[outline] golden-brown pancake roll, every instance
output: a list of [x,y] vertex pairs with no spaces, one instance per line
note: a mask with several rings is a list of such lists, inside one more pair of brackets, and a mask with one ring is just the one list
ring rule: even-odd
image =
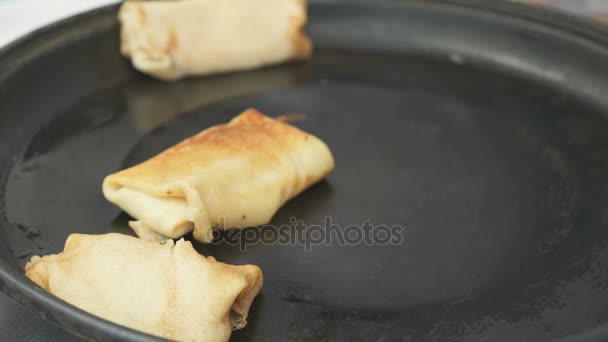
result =
[[73,234],[68,237],[63,253],[41,257],[35,256],[26,266],[26,276],[46,290],[64,300],[90,313],[118,324],[147,333],[174,340],[207,342],[228,341],[232,330],[240,329],[245,326],[250,306],[262,286],[263,278],[260,268],[252,265],[235,266],[217,262],[213,257],[205,257],[197,253],[190,242],[168,240],[162,244],[124,235],[112,233],[103,235],[91,235]]
[[211,127],[140,164],[107,176],[103,183],[103,193],[108,200],[121,208],[137,220],[129,223],[140,238],[158,241],[179,237],[194,230],[194,237],[201,242],[210,242],[212,238],[212,227],[220,229],[245,227],[266,224],[283,204],[326,176],[334,167],[334,159],[327,145],[316,137],[286,123],[268,117],[253,109],[249,109],[233,119],[229,123]]
[[225,0],[137,1],[129,0],[120,7],[119,16],[121,27],[121,52],[132,59],[132,63],[138,70],[161,79],[170,80],[189,75],[198,75],[237,70],[245,70],[286,61],[309,58],[312,51],[312,42],[302,31],[307,19],[305,0]]

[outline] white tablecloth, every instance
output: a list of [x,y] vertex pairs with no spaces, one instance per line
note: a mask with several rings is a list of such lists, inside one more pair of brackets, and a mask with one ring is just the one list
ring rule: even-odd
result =
[[0,47],[20,36],[54,21],[85,11],[101,6],[119,2],[119,0],[0,0]]

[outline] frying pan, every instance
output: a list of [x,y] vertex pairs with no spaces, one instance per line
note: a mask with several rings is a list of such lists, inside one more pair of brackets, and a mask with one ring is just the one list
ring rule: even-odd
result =
[[271,115],[298,112],[301,119],[292,123],[326,140],[336,157],[337,169],[325,180],[286,204],[271,221],[278,228],[297,218],[307,226],[324,225],[327,218],[340,227],[370,223],[403,226],[403,239],[396,244],[334,243],[313,245],[252,243],[245,251],[228,243],[195,246],[201,252],[229,263],[259,265],[265,272],[265,286],[253,306],[247,328],[232,335],[235,341],[306,340],[459,341],[542,341],[569,336],[570,341],[608,340],[608,268],[608,31],[579,19],[545,10],[503,2],[454,0],[368,1],[311,1],[308,30],[316,45],[315,56],[307,63],[293,63],[249,72],[219,75],[166,83],[138,74],[120,54],[115,6],[99,9],[44,28],[4,49],[0,55],[0,213],[0,280],[2,291],[42,316],[87,339],[149,341],[155,338],[94,317],[42,291],[23,276],[23,266],[32,255],[60,252],[69,233],[133,233],[126,227],[128,216],[104,200],[99,189],[104,175],[143,160],[208,126],[225,122],[249,106]]

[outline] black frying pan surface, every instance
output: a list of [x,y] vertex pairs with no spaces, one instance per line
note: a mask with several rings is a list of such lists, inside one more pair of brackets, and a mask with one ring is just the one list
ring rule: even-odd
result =
[[[414,1],[366,3],[319,1],[311,3],[309,31],[318,47],[312,60],[249,72],[205,77],[170,83],[160,82],[135,72],[119,54],[116,7],[101,9],[44,29],[4,50],[0,58],[0,171],[4,178],[0,189],[1,243],[0,278],[4,292],[80,336],[104,340],[145,340],[151,337],[99,320],[54,298],[24,279],[22,268],[32,255],[59,252],[69,233],[132,233],[127,226],[128,216],[104,200],[100,188],[104,175],[141,161],[207,127],[224,122],[250,106],[269,114],[302,113],[293,123],[325,140],[334,152],[337,167],[329,177],[286,204],[270,222],[284,233],[296,218],[309,228],[330,221],[341,229],[366,223],[403,227],[401,238],[387,244],[351,243],[290,244],[264,243],[258,235],[245,250],[225,242],[195,247],[227,263],[260,265],[265,274],[265,286],[252,308],[247,329],[232,334],[235,341],[377,340],[393,341],[542,341],[577,334],[608,322],[608,45],[604,30],[566,16],[510,4],[463,1]],[[606,338],[602,331],[585,337]]]

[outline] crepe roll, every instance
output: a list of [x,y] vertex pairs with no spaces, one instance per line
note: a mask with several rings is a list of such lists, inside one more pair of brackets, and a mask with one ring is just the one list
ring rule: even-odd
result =
[[143,72],[164,80],[172,80],[191,75],[199,75],[238,70],[250,69],[281,62],[308,58],[312,51],[312,42],[302,31],[307,19],[306,0],[224,0],[138,1],[128,0],[119,9],[119,19],[121,26],[121,51],[124,56],[130,57],[135,68]]
[[191,243],[182,239],[176,242],[169,240],[162,244],[120,234],[112,233],[103,235],[91,235],[73,234],[68,237],[63,252],[59,254],[32,258],[25,268],[27,277],[47,291],[87,312],[118,324],[153,335],[177,341],[228,341],[232,331],[246,326],[249,308],[262,286],[263,278],[260,268],[252,265],[235,266],[217,262],[214,258],[201,256],[193,248]]
[[283,204],[323,178],[334,169],[334,159],[327,145],[318,138],[284,122],[270,118],[250,108],[227,123],[209,128],[189,138],[140,164],[107,176],[102,184],[104,196],[137,220],[128,223],[140,238],[161,242],[169,238],[178,238],[193,230],[195,239],[208,243],[213,239],[212,229],[240,228],[266,224]]

